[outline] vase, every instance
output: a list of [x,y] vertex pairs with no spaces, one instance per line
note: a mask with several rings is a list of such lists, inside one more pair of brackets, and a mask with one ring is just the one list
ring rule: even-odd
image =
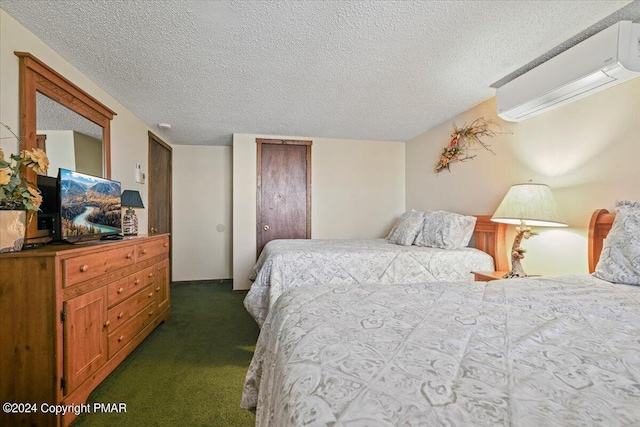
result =
[[21,251],[24,241],[26,229],[26,210],[0,210],[0,253]]

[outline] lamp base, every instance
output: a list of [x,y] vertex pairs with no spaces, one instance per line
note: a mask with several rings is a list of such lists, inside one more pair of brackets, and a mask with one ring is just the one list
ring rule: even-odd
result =
[[524,257],[525,250],[520,247],[520,244],[523,238],[528,239],[532,234],[530,228],[521,220],[521,225],[516,228],[517,233],[512,246],[511,255],[511,270],[502,277],[505,278],[522,278],[527,276],[522,266],[521,261]]
[[125,213],[123,217],[122,226],[123,235],[128,236],[134,236],[138,234],[138,220],[136,215],[134,209],[128,208]]
[[507,279],[512,278],[521,278],[528,277],[526,273],[524,271],[523,272],[521,267],[520,266],[520,271],[513,270],[513,269],[503,276],[503,278]]

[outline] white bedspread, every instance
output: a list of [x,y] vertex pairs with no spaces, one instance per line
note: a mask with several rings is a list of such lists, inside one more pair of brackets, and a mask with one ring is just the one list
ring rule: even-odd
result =
[[261,327],[271,307],[283,292],[296,287],[310,285],[372,283],[390,284],[441,281],[472,280],[472,270],[493,271],[493,258],[486,253],[473,248],[445,249],[398,245],[390,243],[384,239],[360,240],[308,240],[276,240],[268,242],[249,276],[253,283],[244,301],[245,307]]
[[640,426],[640,287],[613,284],[585,275],[550,278],[532,278],[470,283],[427,283],[395,286],[377,285],[334,285],[292,290],[281,296],[263,326],[244,387],[242,407],[257,407],[256,426],[545,426]]

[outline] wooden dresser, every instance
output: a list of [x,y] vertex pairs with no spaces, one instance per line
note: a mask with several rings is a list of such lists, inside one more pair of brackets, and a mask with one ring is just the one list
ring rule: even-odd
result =
[[0,254],[0,403],[12,402],[32,405],[18,410],[22,414],[0,412],[0,425],[67,426],[75,417],[74,413],[56,416],[42,410],[53,411],[48,405],[84,404],[91,391],[158,325],[170,318],[169,279],[169,234],[126,238],[120,241],[94,241],[72,245],[51,246],[9,254]]

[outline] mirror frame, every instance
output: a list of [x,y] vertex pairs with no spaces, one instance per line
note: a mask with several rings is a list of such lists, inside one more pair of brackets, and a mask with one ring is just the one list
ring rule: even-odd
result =
[[[14,51],[14,53],[19,59],[19,100],[20,122],[20,149],[31,149],[36,148],[37,119],[36,114],[36,92],[39,92],[102,127],[102,160],[103,178],[111,179],[110,123],[116,113],[45,64],[30,53]],[[27,228],[26,237],[31,238],[42,237],[37,229],[37,221],[31,221]],[[27,180],[34,182],[38,181],[35,172],[30,169],[23,170]]]

